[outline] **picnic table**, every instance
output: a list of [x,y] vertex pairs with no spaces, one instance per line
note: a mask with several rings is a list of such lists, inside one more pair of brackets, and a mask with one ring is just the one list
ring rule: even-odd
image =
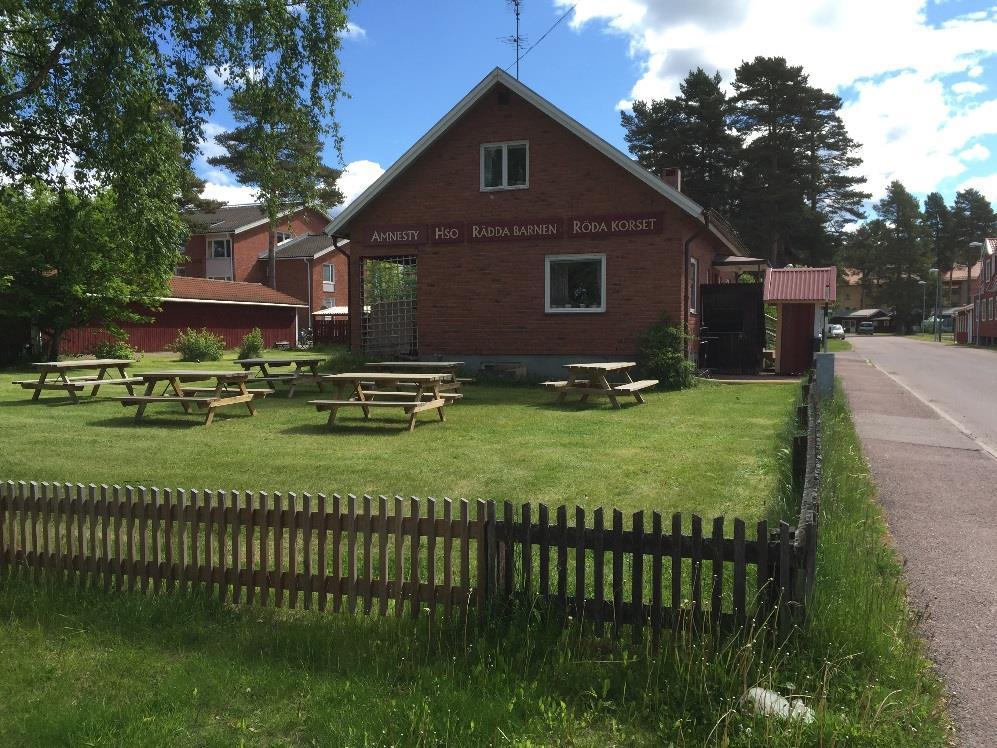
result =
[[[397,386],[400,375],[396,372],[369,371],[322,375],[322,380],[332,384],[337,388],[338,398],[334,400],[310,400],[318,412],[329,411],[328,428],[332,428],[337,412],[344,407],[361,407],[365,418],[370,418],[370,408],[401,408],[409,417],[409,431],[414,431],[417,413],[428,410],[436,409],[440,420],[445,421],[444,407],[461,397],[458,393],[441,391],[441,387],[447,382],[447,375],[438,373],[417,373],[404,375],[404,380],[415,384],[415,390],[392,390],[376,389],[378,385]],[[344,397],[348,387],[352,396]]]
[[[455,376],[464,363],[459,361],[388,361],[368,363],[363,366],[380,372],[405,374],[422,373],[441,374],[445,377],[440,386],[440,391],[459,391],[462,383],[470,382],[470,379],[461,379]],[[413,384],[407,375],[398,379],[396,383],[402,385]]]
[[[276,383],[286,383],[288,387],[288,398],[292,397],[297,385],[303,383],[313,383],[318,385],[320,391],[324,391],[318,370],[318,366],[326,360],[324,358],[292,356],[288,357],[258,358],[239,359],[234,362],[247,371],[258,370],[258,375],[252,377],[252,381],[263,381],[276,393]],[[270,368],[283,368],[292,366],[295,370],[287,372],[272,372]]]
[[[581,395],[580,402],[585,402],[592,395],[607,397],[615,409],[621,409],[617,396],[633,396],[638,403],[645,403],[640,391],[658,384],[658,380],[644,380],[634,381],[631,377],[629,371],[636,366],[636,362],[606,362],[602,363],[578,363],[565,365],[569,373],[567,381],[544,381],[543,385],[558,392],[557,402],[564,402],[568,393],[577,393]],[[609,382],[610,374],[623,376],[625,381],[613,384]]]
[[[143,394],[117,397],[123,406],[138,406],[135,420],[140,420],[148,405],[159,403],[178,403],[187,414],[194,412],[193,407],[206,409],[205,426],[213,421],[215,411],[220,408],[244,403],[251,414],[255,416],[254,398],[267,396],[272,390],[249,390],[246,385],[251,373],[243,371],[174,370],[172,371],[146,372],[139,375],[146,386]],[[214,380],[214,386],[185,386],[189,383],[209,381]],[[165,382],[164,394],[154,395],[156,386]]]
[[[38,379],[13,381],[24,389],[34,390],[31,400],[38,400],[43,390],[65,390],[73,403],[80,403],[77,392],[91,386],[91,397],[96,396],[101,386],[108,385],[122,385],[127,387],[129,393],[133,393],[132,385],[142,383],[139,378],[127,376],[125,369],[135,362],[129,359],[76,359],[64,361],[42,362],[30,364],[39,374]],[[68,372],[81,371],[97,371],[96,375],[69,376]],[[118,377],[106,376],[111,369],[117,370]],[[57,378],[49,379],[49,374],[56,374]]]

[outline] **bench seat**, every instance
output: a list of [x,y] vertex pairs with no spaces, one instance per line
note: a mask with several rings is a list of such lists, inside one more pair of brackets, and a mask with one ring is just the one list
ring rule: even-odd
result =
[[658,384],[660,380],[653,379],[643,380],[621,384],[612,385],[612,390],[619,392],[635,392],[652,387]]
[[[204,386],[202,387],[186,387],[181,387],[185,393],[214,393],[217,388]],[[258,397],[265,397],[268,395],[273,394],[273,390],[267,389],[261,389],[247,388],[246,392],[254,395]],[[223,389],[222,394],[242,394],[237,388],[227,387]]]
[[172,402],[200,404],[210,404],[218,398],[199,396],[168,396],[134,395],[132,396],[118,396],[112,399],[120,401],[124,406],[135,405],[142,403],[165,402]]
[[[413,398],[416,392],[412,391],[392,391],[370,390],[364,390],[364,395],[372,397],[377,396],[391,397],[400,398],[404,397]],[[456,392],[441,392],[439,396],[444,399],[451,400],[463,399],[464,395]],[[432,399],[433,392],[423,392],[422,397]]]
[[567,380],[552,380],[541,382],[542,386],[553,389],[561,388],[567,386]]
[[92,385],[89,383],[53,381],[39,382],[36,380],[19,380],[11,382],[12,384],[19,385],[24,389],[47,390],[59,389],[68,390],[82,390],[87,387]]
[[[352,406],[375,407],[397,407],[410,408],[417,404],[413,399],[401,401],[391,401],[363,400],[352,399],[348,400],[325,400],[309,401],[309,404],[315,405],[318,412],[335,408]],[[427,401],[422,401],[423,404]]]

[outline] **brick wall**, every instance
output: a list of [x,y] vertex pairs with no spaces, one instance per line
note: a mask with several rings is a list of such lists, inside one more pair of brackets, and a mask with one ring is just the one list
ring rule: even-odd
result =
[[[632,356],[637,335],[666,312],[676,323],[682,321],[683,287],[683,244],[701,225],[671,202],[517,96],[509,94],[509,104],[499,105],[494,88],[383,192],[352,220],[350,297],[354,300],[352,339],[360,343],[359,285],[361,257],[415,254],[418,258],[418,317],[420,354],[542,355],[547,354]],[[573,215],[634,213],[647,211],[665,212],[664,234],[655,235],[468,243],[373,249],[360,246],[363,226],[482,220],[565,219]],[[606,312],[587,314],[544,313],[545,259],[546,254],[606,254]],[[481,193],[479,163],[481,143],[529,140],[529,189]],[[714,254],[725,249],[709,234],[696,242],[691,253],[700,260],[700,282],[707,283]],[[690,323],[698,329],[698,320],[691,314]]]

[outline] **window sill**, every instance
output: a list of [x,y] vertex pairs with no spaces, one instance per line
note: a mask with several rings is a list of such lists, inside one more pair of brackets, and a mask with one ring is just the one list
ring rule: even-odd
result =
[[594,314],[605,313],[605,308],[589,308],[549,308],[545,309],[545,313],[550,314]]
[[336,283],[332,282],[333,283],[327,282],[323,282],[323,292],[329,292],[334,293],[336,289],[335,288]]
[[528,183],[527,185],[511,186],[487,187],[481,187],[480,192],[493,192],[510,191],[525,190],[529,188]]

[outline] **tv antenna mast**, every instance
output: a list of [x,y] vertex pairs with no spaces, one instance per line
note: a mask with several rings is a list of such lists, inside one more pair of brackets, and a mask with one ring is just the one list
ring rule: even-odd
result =
[[515,68],[516,66],[516,79],[519,80],[519,62],[521,58],[521,49],[528,41],[526,37],[520,34],[521,7],[523,0],[506,0],[507,4],[512,7],[515,18],[515,34],[501,39],[505,43],[515,47],[516,55]]

